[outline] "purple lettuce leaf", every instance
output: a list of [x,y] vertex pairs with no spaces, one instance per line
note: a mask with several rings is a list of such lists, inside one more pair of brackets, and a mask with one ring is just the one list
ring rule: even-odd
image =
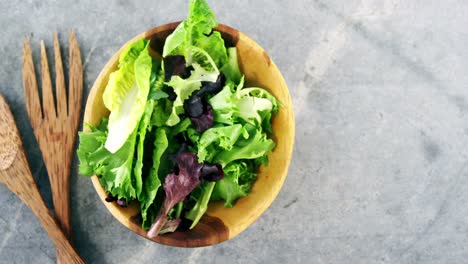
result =
[[181,154],[175,159],[179,169],[178,174],[172,173],[167,175],[163,186],[166,196],[165,200],[159,213],[147,234],[149,238],[156,237],[161,231],[168,220],[168,213],[176,204],[182,201],[201,183],[200,179],[201,171],[203,165],[198,162],[196,154],[187,152]]
[[190,117],[191,122],[197,132],[201,133],[208,129],[212,127],[214,123],[214,119],[212,107],[208,104],[207,103],[206,109],[203,113],[203,114],[198,117]]
[[199,117],[203,114],[206,103],[204,103],[202,98],[201,97],[196,95],[192,95],[190,98],[185,101],[184,100],[184,105],[183,105],[185,113],[188,117],[194,118]]
[[204,163],[201,172],[201,178],[206,181],[210,181],[212,182],[221,180],[224,176],[224,173],[221,164],[212,164]]
[[226,76],[222,73],[221,72],[216,81],[217,82],[205,82],[207,81],[202,82],[202,86],[200,90],[196,92],[196,96],[197,95],[201,97],[205,96],[205,94],[210,94],[214,95],[218,93],[222,90],[225,85],[226,81]]
[[186,69],[186,64],[184,56],[180,55],[175,55],[171,56],[167,56],[163,59],[165,75],[165,81],[168,82],[171,78],[173,75],[180,76],[184,74]]

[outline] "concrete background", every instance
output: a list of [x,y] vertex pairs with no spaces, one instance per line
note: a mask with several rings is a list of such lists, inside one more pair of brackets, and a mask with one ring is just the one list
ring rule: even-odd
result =
[[[468,124],[466,114],[468,110],[468,60],[467,1],[393,0],[378,0],[218,1],[210,0],[220,22],[233,26],[249,35],[265,48],[283,73],[293,98],[296,116],[296,142],[293,160],[283,189],[268,211],[253,225],[233,240],[212,247],[196,249],[178,249],[151,243],[127,230],[113,218],[98,199],[89,179],[77,175],[75,161],[71,183],[74,244],[87,263],[465,263],[468,256]],[[62,40],[67,44],[66,33],[70,28],[75,31],[82,50],[86,94],[101,69],[114,52],[131,37],[154,26],[185,18],[188,1],[173,0],[169,1],[12,1],[0,0],[0,90],[10,103],[19,126],[36,179],[49,206],[51,200],[46,171],[26,116],[21,79],[21,59],[23,38],[29,34],[37,59],[39,52],[39,41],[43,38],[52,54],[52,31],[60,31]],[[5,186],[0,186],[0,263],[55,263],[55,249],[30,211]]]

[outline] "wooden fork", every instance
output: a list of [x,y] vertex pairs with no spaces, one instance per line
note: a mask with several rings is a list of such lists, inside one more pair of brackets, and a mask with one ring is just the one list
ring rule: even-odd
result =
[[84,264],[84,262],[76,252],[68,240],[65,236],[45,204],[40,194],[34,179],[31,173],[15,121],[6,101],[0,93],[0,183],[3,183],[13,192],[31,209],[38,219],[56,247],[58,252],[61,252],[61,259],[62,263],[71,263]]
[[[54,47],[56,79],[55,85],[57,108],[55,104],[45,45],[41,41],[41,69],[42,91],[42,110],[31,50],[28,37],[25,41],[23,51],[23,84],[27,110],[34,133],[37,140],[49,175],[56,217],[65,235],[70,239],[71,233],[69,198],[69,186],[71,163],[80,114],[82,98],[83,78],[81,56],[78,44],[74,34],[69,32],[69,68],[68,101],[65,85],[65,81],[59,43],[57,33],[54,33]],[[58,262],[60,262],[60,253],[58,250],[57,255]]]

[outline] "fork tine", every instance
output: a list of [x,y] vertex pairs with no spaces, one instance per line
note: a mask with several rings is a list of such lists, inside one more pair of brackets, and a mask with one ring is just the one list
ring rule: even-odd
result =
[[46,51],[44,41],[41,41],[41,72],[43,100],[42,106],[44,110],[44,116],[46,120],[52,120],[56,118],[55,106],[53,94],[49,68]]
[[69,115],[74,119],[75,127],[77,126],[80,114],[82,98],[83,80],[81,55],[77,40],[73,32],[71,30],[69,33],[69,97]]
[[67,107],[66,92],[64,76],[62,61],[59,42],[58,40],[58,36],[56,32],[54,32],[54,48],[56,76],[56,84],[55,84],[57,103],[57,116],[63,118],[67,118]]
[[42,113],[38,89],[36,76],[33,61],[32,54],[28,37],[26,37],[24,42],[23,53],[23,58],[22,73],[24,93],[26,104],[26,106],[30,121],[33,128],[34,129],[38,127],[42,121]]

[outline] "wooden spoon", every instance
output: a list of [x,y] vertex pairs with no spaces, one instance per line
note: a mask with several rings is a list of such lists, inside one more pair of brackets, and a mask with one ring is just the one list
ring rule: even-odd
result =
[[63,253],[63,259],[66,259],[66,263],[84,263],[65,236],[61,230],[45,204],[35,182],[30,170],[28,161],[26,157],[15,121],[7,103],[1,94],[0,97],[0,182],[3,183],[23,201],[34,213],[58,250]]

